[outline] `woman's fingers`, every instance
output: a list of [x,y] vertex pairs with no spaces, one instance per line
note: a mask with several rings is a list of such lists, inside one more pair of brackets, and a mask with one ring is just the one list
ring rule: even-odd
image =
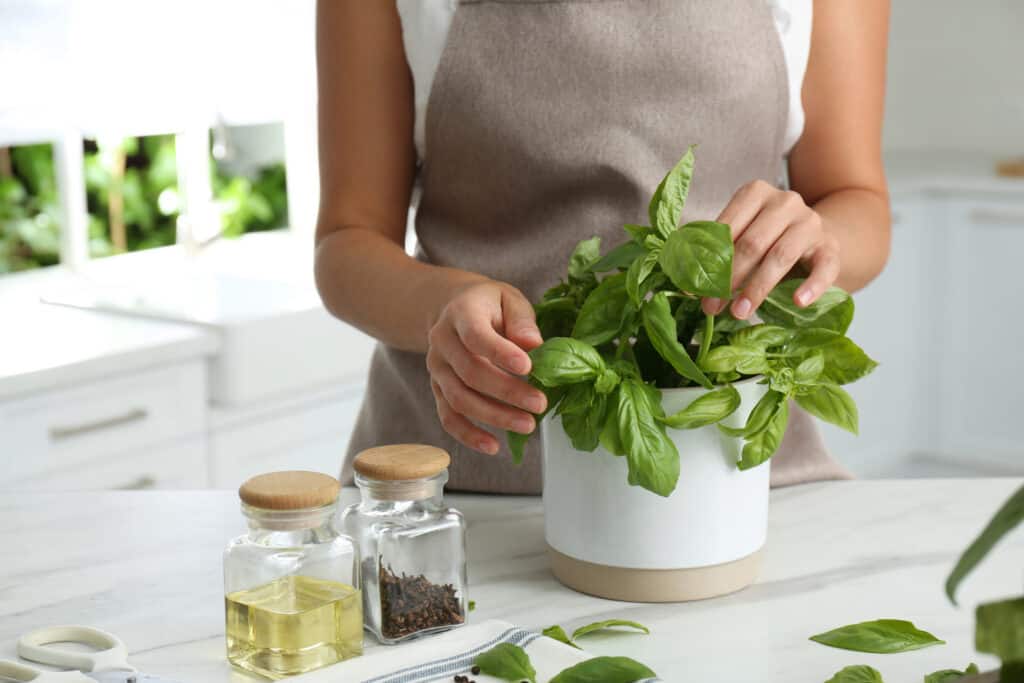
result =
[[741,288],[779,239],[782,234],[792,225],[805,218],[809,211],[797,193],[777,192],[761,209],[750,225],[745,227],[740,235],[735,241],[735,251],[731,287],[733,291]]
[[449,407],[460,415],[475,421],[502,429],[525,433],[531,433],[536,423],[531,414],[483,395],[465,384],[450,366],[432,372],[432,380],[439,385]]
[[468,310],[453,312],[455,330],[465,347],[471,352],[485,358],[501,368],[518,375],[524,375],[529,372],[531,366],[529,357],[524,350],[495,330],[492,322],[501,312],[485,309],[482,302],[468,302],[463,304]]
[[789,227],[775,243],[769,247],[754,271],[749,277],[740,294],[732,303],[731,311],[736,319],[746,319],[758,308],[771,291],[792,269],[805,254],[812,252],[820,245],[821,233],[820,226],[811,220],[805,220]]
[[507,338],[525,350],[529,351],[544,343],[536,322],[534,309],[527,299],[518,290],[507,288],[502,290],[501,298],[503,330]]
[[819,298],[828,288],[834,284],[840,273],[840,264],[838,244],[834,238],[826,238],[821,246],[812,253],[806,261],[810,271],[805,281],[794,294],[794,302],[799,306],[808,306]]
[[465,446],[486,454],[493,455],[498,452],[499,445],[496,439],[490,434],[474,425],[467,419],[453,410],[437,382],[431,381],[431,388],[434,395],[438,417],[445,431]]
[[546,396],[541,391],[522,380],[501,370],[485,359],[471,353],[462,343],[454,331],[442,326],[432,334],[431,345],[432,352],[428,355],[428,368],[432,373],[443,370],[445,365],[449,365],[466,385],[479,392],[532,413],[542,413],[546,408]]
[[740,236],[761,210],[766,200],[777,190],[765,181],[756,180],[742,186],[734,195],[718,217],[717,221],[729,225],[731,228],[734,241]]

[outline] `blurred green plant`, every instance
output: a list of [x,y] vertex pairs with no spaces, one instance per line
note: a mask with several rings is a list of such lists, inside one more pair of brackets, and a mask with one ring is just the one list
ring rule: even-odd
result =
[[[97,257],[174,244],[177,220],[181,210],[174,139],[171,134],[145,137],[107,138],[86,141],[84,153],[90,256]],[[52,145],[42,144],[0,149],[0,274],[55,264],[59,261],[60,210],[57,198]],[[215,203],[221,215],[222,236],[230,237],[284,226],[288,214],[284,165],[279,163],[261,167],[251,177],[225,172],[211,160],[211,179]]]

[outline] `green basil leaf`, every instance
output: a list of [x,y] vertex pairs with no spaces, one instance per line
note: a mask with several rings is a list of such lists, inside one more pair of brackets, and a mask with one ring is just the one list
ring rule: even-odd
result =
[[524,434],[510,430],[506,432],[506,439],[510,451],[512,455],[513,463],[517,465],[521,464],[524,456],[525,445],[532,434]]
[[529,353],[532,363],[531,377],[546,387],[554,387],[594,380],[605,370],[605,364],[599,353],[590,345],[577,339],[562,337],[550,338]]
[[608,407],[604,425],[599,437],[599,443],[606,450],[616,456],[624,456],[626,452],[621,439],[619,431],[618,413],[619,397],[619,388],[617,387],[608,397]]
[[565,387],[545,387],[534,378],[530,376],[529,380],[530,384],[544,392],[547,398],[547,406],[544,412],[535,416],[535,430],[528,434],[524,434],[512,431],[506,431],[507,442],[512,455],[513,463],[517,465],[521,464],[524,454],[525,445],[531,436],[536,432],[536,428],[544,417],[550,412],[557,409],[567,393]]
[[769,387],[773,390],[788,396],[792,393],[795,387],[795,374],[793,369],[789,367],[784,366],[770,369],[768,373],[769,379]]
[[713,387],[705,374],[699,369],[677,338],[676,322],[672,316],[666,292],[659,292],[642,306],[641,317],[644,328],[651,343],[663,359],[670,363],[675,370],[682,376],[708,388]]
[[743,449],[738,467],[742,470],[750,469],[759,465],[771,458],[777,450],[782,441],[788,423],[789,405],[784,395],[770,390],[770,394],[776,394],[781,397],[776,404],[773,412],[763,429],[748,437]]
[[854,665],[845,667],[824,683],[884,683],[880,673],[872,667],[865,665]]
[[476,608],[476,602],[473,600],[469,600],[468,603],[468,610],[471,612],[475,610]]
[[858,410],[856,404],[847,392],[837,385],[823,384],[811,388],[797,395],[795,399],[798,404],[808,412],[817,417],[854,434],[858,434]]
[[706,356],[703,365],[704,370],[710,372],[725,372],[736,371],[746,374],[757,374],[766,370],[768,366],[764,348],[753,346],[744,346],[727,345],[714,348]]
[[732,387],[725,387],[700,396],[683,409],[672,415],[665,417],[661,421],[671,427],[678,429],[692,429],[716,423],[733,413],[740,406],[741,398],[737,390]]
[[[577,384],[570,388],[570,392],[562,406],[562,427],[569,438],[574,448],[581,451],[591,452],[597,448],[607,412],[608,404],[607,395],[596,392],[590,384]],[[564,410],[565,405],[574,391],[584,394],[583,405],[574,405],[568,410]]]
[[635,307],[639,308],[647,290],[642,287],[657,264],[658,258],[656,252],[649,252],[642,258],[635,260],[629,267],[626,274],[625,287],[627,294]]
[[809,384],[817,380],[824,370],[825,364],[824,354],[816,352],[814,352],[799,363],[795,370],[794,377],[794,381],[799,384]]
[[729,226],[711,221],[690,222],[674,232],[667,238],[658,260],[662,269],[678,289],[695,295],[728,299],[731,293],[733,245]]
[[946,581],[945,587],[946,593],[952,603],[956,604],[955,594],[961,582],[985,557],[998,542],[1024,520],[1024,485],[1010,497],[996,513],[979,535],[963,553]]
[[590,267],[600,259],[600,252],[601,238],[596,236],[579,242],[570,257],[568,268],[568,273],[570,280],[582,280],[592,276]]
[[904,652],[945,643],[930,633],[917,629],[910,621],[890,619],[882,619],[848,625],[810,637],[810,640],[832,647],[853,651],[882,654]]
[[542,630],[542,635],[571,646],[578,649],[581,649],[566,633],[562,627],[558,625],[553,625]]
[[649,235],[655,234],[655,231],[652,227],[633,224],[625,224],[624,229],[635,243],[642,245],[645,238]]
[[976,611],[975,647],[978,651],[995,655],[1005,662],[1024,662],[1024,598],[1013,599],[979,605]]
[[622,627],[636,630],[646,634],[650,633],[648,628],[638,622],[618,619],[613,619],[596,622],[579,627],[573,633],[572,638],[576,639],[589,634],[608,629],[612,629]]
[[594,388],[597,393],[602,395],[610,393],[621,381],[621,377],[613,369],[609,368],[600,374],[594,384]]
[[551,679],[550,683],[633,683],[647,679],[656,678],[656,674],[647,667],[627,657],[596,657],[577,664],[562,671]]
[[652,234],[645,237],[643,243],[648,250],[655,251],[660,251],[664,244],[665,240],[656,234]]
[[617,406],[618,434],[626,454],[629,472],[629,484],[640,486],[659,495],[667,497],[674,490],[678,480],[680,469],[679,454],[658,418],[664,415],[661,405],[660,391],[639,381],[630,379],[622,382],[618,388]]
[[741,328],[730,335],[730,343],[736,345],[760,347],[765,349],[783,345],[791,341],[795,334],[793,330],[786,329],[776,326],[762,323]]
[[522,647],[508,643],[502,643],[482,653],[474,659],[474,665],[480,668],[481,672],[507,681],[522,681],[527,680],[532,683],[536,683],[536,671],[533,666],[528,655]]
[[690,146],[680,161],[668,172],[655,194],[657,202],[652,220],[652,224],[661,236],[666,237],[677,229],[688,193],[692,177],[694,162],[693,146]]
[[822,329],[808,329],[799,331],[792,340],[783,348],[786,354],[797,356],[820,351],[825,364],[819,379],[836,384],[848,384],[865,376],[874,370],[878,364],[872,359],[854,342],[841,334]]
[[570,336],[577,316],[577,307],[576,300],[570,296],[563,296],[542,301],[534,306],[537,325],[543,338],[558,336]]
[[598,346],[609,341],[618,335],[623,326],[624,321],[632,310],[625,287],[626,275],[621,273],[604,278],[599,284],[587,297],[580,310],[572,333],[573,337],[593,346]]
[[597,273],[601,273],[619,269],[626,269],[637,259],[646,255],[649,251],[641,245],[633,241],[627,241],[614,249],[590,266],[591,272]]
[[758,310],[758,315],[764,322],[785,327],[810,327],[827,329],[844,335],[853,319],[854,311],[854,303],[852,297],[845,291],[837,287],[832,287],[825,291],[817,301],[807,307],[801,308],[794,303],[793,297],[797,288],[804,282],[803,278],[782,281],[766,298]]
[[976,664],[970,663],[966,669],[962,671],[951,669],[940,670],[924,676],[924,683],[953,683],[968,675],[975,675],[980,672]]
[[728,436],[747,438],[763,431],[778,409],[779,404],[785,399],[785,395],[769,389],[761,398],[748,416],[745,426],[739,429],[719,424],[718,429]]
[[[651,226],[657,226],[658,222],[658,210],[662,200],[666,183],[667,183],[669,174],[666,174],[653,193],[648,206],[648,216]],[[654,233],[658,232],[655,228]]]

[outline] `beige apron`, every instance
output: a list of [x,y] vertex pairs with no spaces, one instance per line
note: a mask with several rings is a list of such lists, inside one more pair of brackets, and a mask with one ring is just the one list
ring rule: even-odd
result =
[[[788,107],[788,85],[781,45],[766,0],[462,0],[454,18],[428,102],[421,200],[416,222],[420,261],[477,272],[518,287],[532,302],[564,275],[569,254],[578,240],[600,234],[606,250],[624,241],[623,223],[645,223],[648,196],[691,143],[698,143],[696,170],[683,220],[715,218],[741,184],[759,178],[775,183],[780,175]],[[439,425],[423,355],[378,345],[372,360],[365,400],[350,445],[342,478],[349,478],[351,457],[363,448],[388,443],[413,442],[437,445],[452,453],[449,489],[534,494],[541,490],[540,438],[530,440],[523,466],[513,466],[504,444],[498,456],[481,455],[457,443]],[[812,418],[794,406],[784,444],[773,460],[772,485],[849,476],[828,455]]]

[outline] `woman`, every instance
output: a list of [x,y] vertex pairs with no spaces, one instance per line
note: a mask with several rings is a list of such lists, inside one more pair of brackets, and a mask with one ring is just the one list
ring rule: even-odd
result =
[[[318,5],[321,170],[321,207],[317,236],[316,271],[320,292],[331,313],[380,339],[349,455],[374,444],[402,442],[434,443],[451,451],[450,488],[532,494],[540,489],[539,455],[529,450],[521,468],[510,464],[500,431],[530,432],[546,398],[521,378],[531,369],[527,351],[542,343],[530,303],[562,276],[568,255],[578,240],[600,234],[606,249],[624,240],[621,224],[645,222],[647,196],[690,143],[700,144],[696,172],[683,220],[715,218],[732,226],[736,250],[732,301],[704,300],[706,312],[729,309],[738,318],[748,318],[775,285],[795,269],[808,275],[794,302],[807,306],[833,283],[853,292],[878,275],[888,256],[890,212],[880,153],[888,1],[824,0],[812,0],[433,0],[333,0]],[[809,416],[796,410],[773,467],[773,484],[848,476],[827,454]],[[417,259],[404,253],[407,211],[417,169],[423,190],[416,221]],[[790,190],[779,189],[787,162]]]

